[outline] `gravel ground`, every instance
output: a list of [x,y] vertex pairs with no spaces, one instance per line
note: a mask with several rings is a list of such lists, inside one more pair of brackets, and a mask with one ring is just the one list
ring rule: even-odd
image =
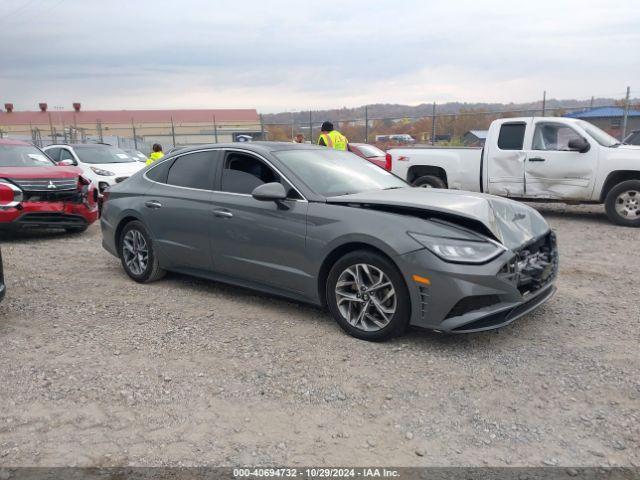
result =
[[562,256],[558,295],[544,307],[498,332],[453,336],[417,331],[385,344],[366,343],[346,336],[323,310],[228,286],[176,275],[146,286],[129,281],[117,260],[102,250],[98,225],[81,235],[40,234],[2,239],[9,296],[0,305],[0,466],[240,465],[514,465],[541,466],[640,465],[640,288],[638,284],[640,231],[609,225],[600,207],[537,205],[557,232]]

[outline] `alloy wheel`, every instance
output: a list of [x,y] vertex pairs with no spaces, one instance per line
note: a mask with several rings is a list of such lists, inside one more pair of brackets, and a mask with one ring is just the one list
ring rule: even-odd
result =
[[122,246],[124,261],[127,266],[134,275],[142,275],[146,270],[148,265],[149,255],[148,246],[144,236],[139,230],[131,229],[124,235]]
[[347,322],[354,327],[364,331],[379,331],[388,325],[396,312],[397,304],[397,296],[392,283],[386,274],[380,269],[370,264],[360,263],[348,267],[340,275],[336,283],[335,292],[338,309]]
[[623,191],[616,199],[615,204],[616,212],[622,217],[632,219],[640,218],[640,192],[633,190]]

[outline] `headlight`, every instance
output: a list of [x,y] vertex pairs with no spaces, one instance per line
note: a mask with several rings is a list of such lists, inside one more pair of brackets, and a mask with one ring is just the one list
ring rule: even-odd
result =
[[94,167],[90,167],[92,171],[98,175],[105,176],[112,176],[116,173],[109,171]]
[[409,235],[441,259],[448,262],[459,263],[466,263],[479,264],[488,262],[499,255],[507,249],[500,244],[489,240],[485,241],[481,240],[467,240],[432,236],[410,232]]

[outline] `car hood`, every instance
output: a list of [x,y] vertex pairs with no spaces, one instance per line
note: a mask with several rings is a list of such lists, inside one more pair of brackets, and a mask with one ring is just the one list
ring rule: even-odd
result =
[[327,198],[327,204],[365,204],[421,211],[434,214],[440,217],[450,215],[453,222],[458,218],[464,218],[479,222],[509,249],[517,249],[530,241],[543,235],[549,231],[549,226],[542,216],[534,209],[519,202],[495,196],[464,191],[409,187],[397,189],[372,191]]
[[77,176],[81,174],[81,169],[70,166],[52,166],[50,167],[44,166],[42,167],[0,167],[0,178],[19,179],[67,179],[79,177]]
[[136,161],[132,162],[113,163],[95,164],[87,164],[88,166],[112,172],[117,176],[124,175],[130,176],[145,167],[144,163]]

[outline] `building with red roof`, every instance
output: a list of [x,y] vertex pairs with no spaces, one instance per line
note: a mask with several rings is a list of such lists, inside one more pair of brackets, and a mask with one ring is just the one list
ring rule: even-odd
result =
[[45,103],[39,103],[39,110],[31,111],[15,111],[12,104],[6,102],[4,111],[0,111],[0,131],[3,136],[31,139],[41,145],[64,142],[101,141],[106,137],[135,138],[144,144],[159,143],[167,146],[227,142],[236,140],[239,135],[248,135],[255,139],[260,139],[263,133],[260,117],[255,109],[190,109],[168,110],[83,110],[80,103],[74,103],[69,110],[56,107],[52,109]]

